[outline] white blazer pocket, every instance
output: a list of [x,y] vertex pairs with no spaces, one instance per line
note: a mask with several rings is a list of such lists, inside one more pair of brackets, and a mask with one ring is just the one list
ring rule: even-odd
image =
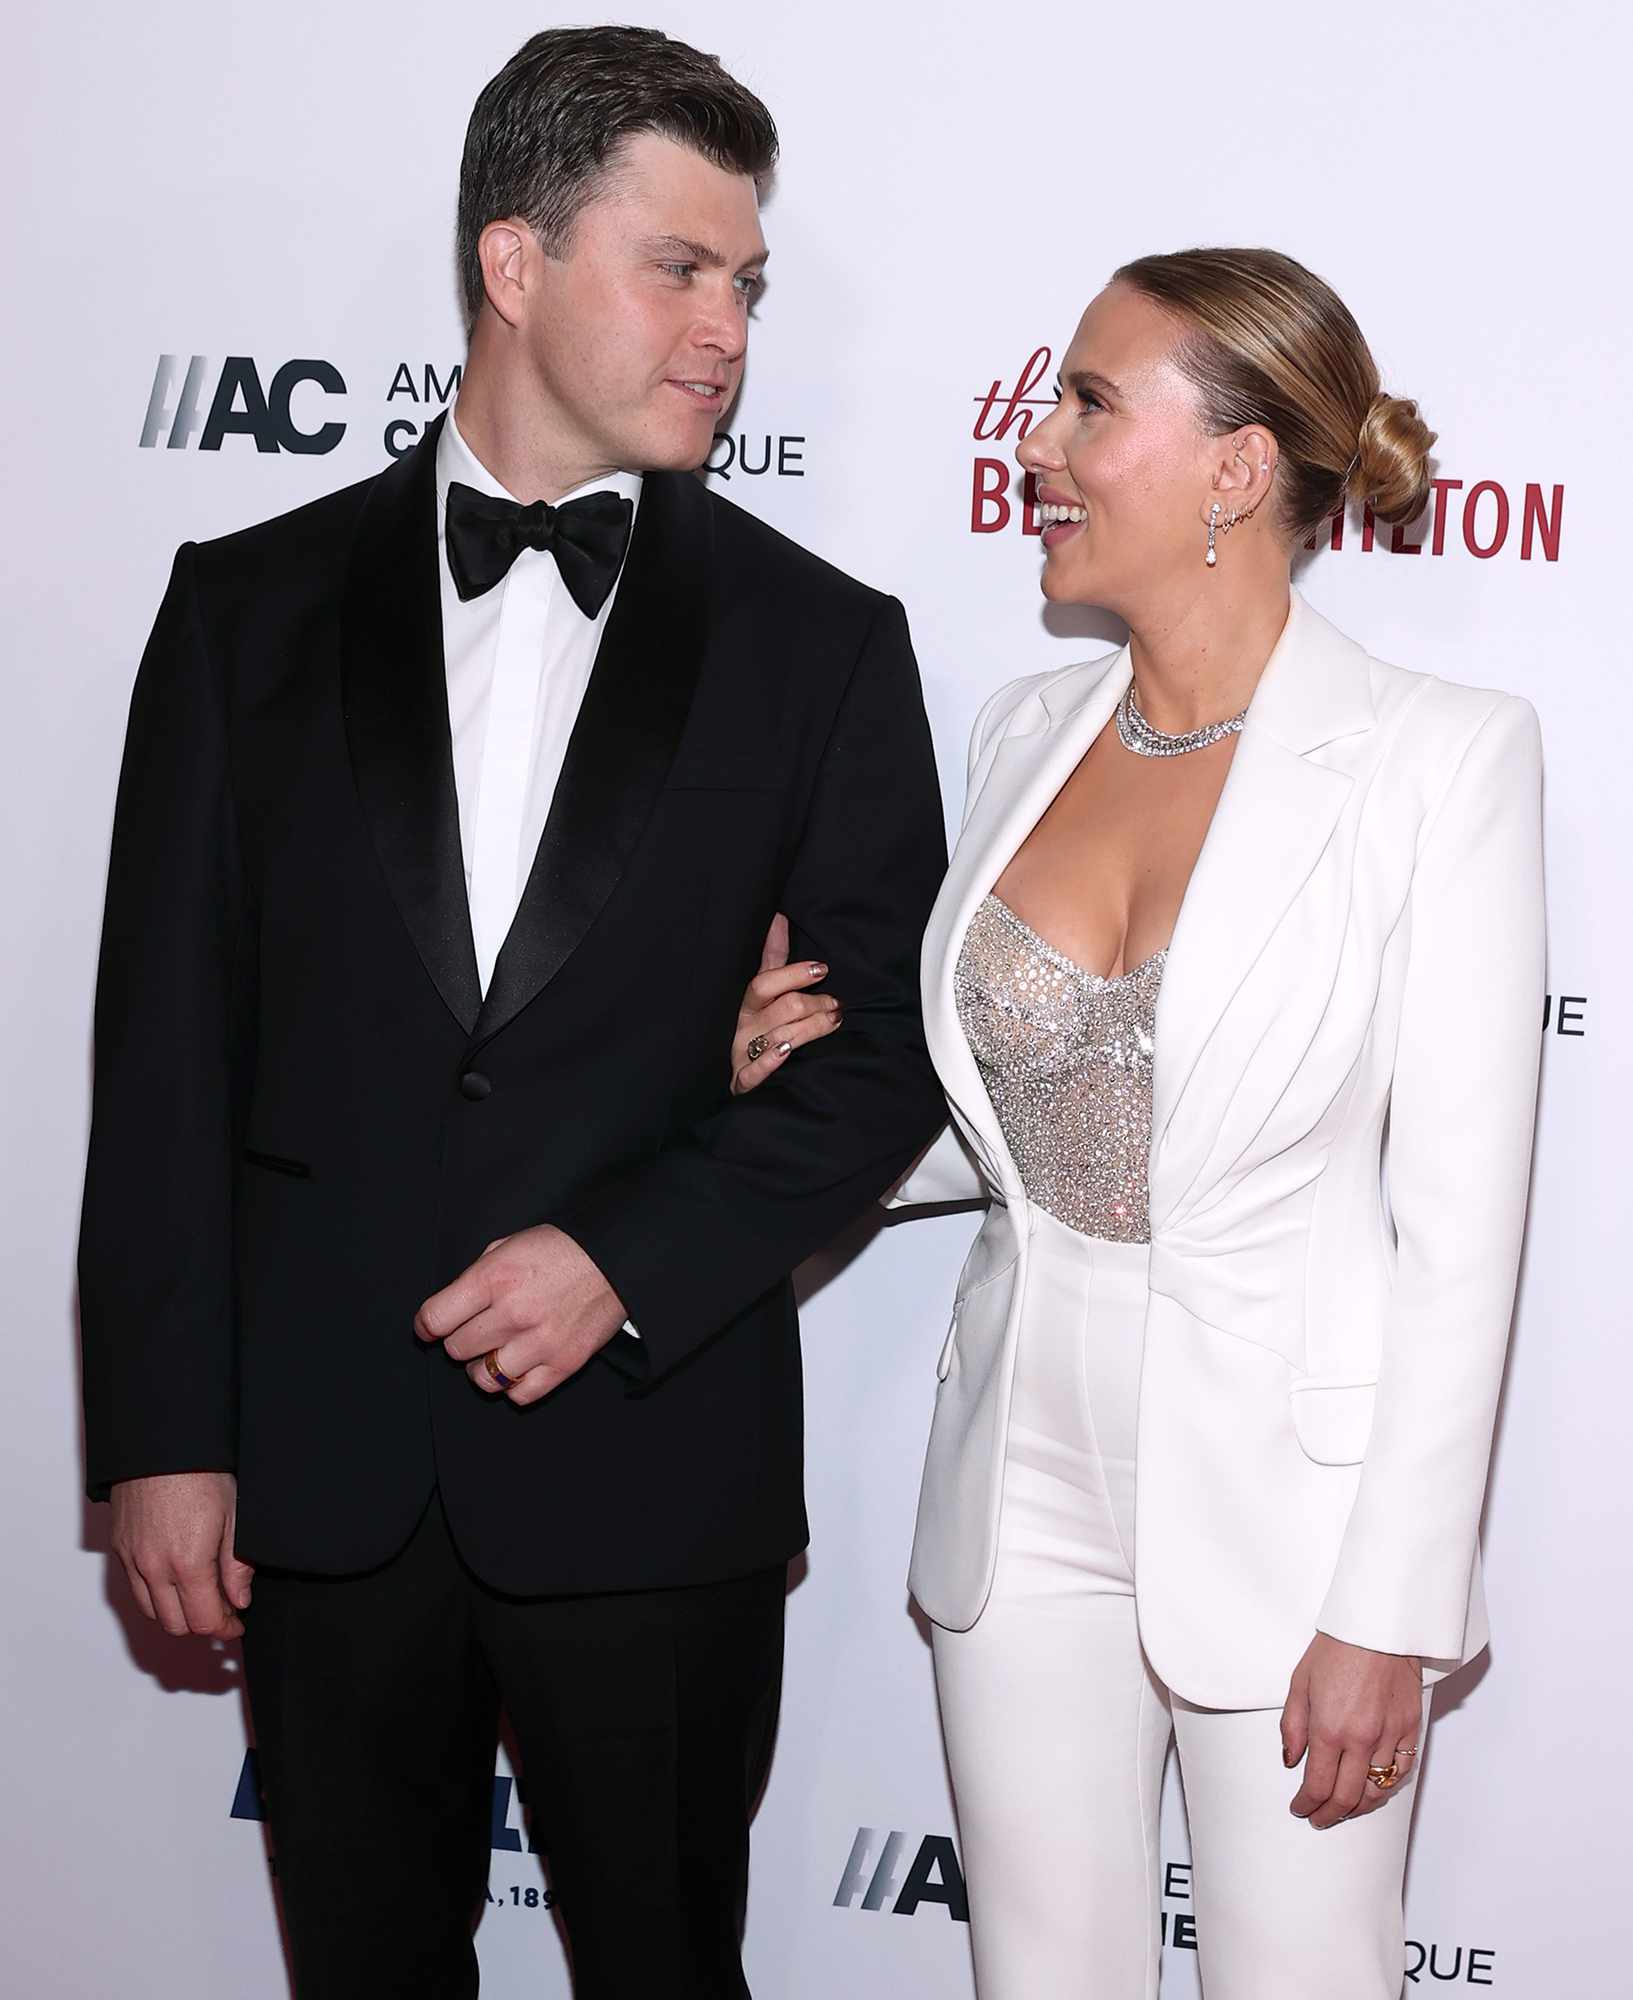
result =
[[1301,1450],[1314,1462],[1327,1465],[1359,1464],[1364,1457],[1372,1426],[1377,1385],[1374,1378],[1304,1376],[1294,1380],[1289,1391],[1293,1425]]
[[[970,1249],[961,1272],[949,1328],[936,1365],[937,1382],[945,1381],[953,1365],[960,1325],[976,1300],[985,1303],[991,1289],[1010,1276],[1019,1256],[1019,1245],[1013,1233],[1013,1223],[1007,1211],[991,1212]],[[999,1331],[1007,1314],[1007,1288],[999,1314]]]

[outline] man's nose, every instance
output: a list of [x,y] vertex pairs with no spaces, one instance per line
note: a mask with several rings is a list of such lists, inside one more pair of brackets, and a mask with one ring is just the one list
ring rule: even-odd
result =
[[745,351],[747,342],[747,316],[735,292],[729,301],[721,303],[711,301],[710,308],[700,320],[694,336],[699,346],[718,352],[727,363],[737,361]]

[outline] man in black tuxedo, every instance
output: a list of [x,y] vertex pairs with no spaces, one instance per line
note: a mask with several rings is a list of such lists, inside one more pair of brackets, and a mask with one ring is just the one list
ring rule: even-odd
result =
[[[473,1994],[498,1707],[512,1716],[583,1996],[738,1995],[748,1821],[775,1727],[786,1561],[803,1546],[800,1366],[790,1272],[895,1178],[942,1116],[917,1004],[917,944],[944,865],[942,814],[903,612],[708,492],[693,476],[737,387],[763,259],[757,196],[777,144],[767,111],[712,60],[649,30],[595,28],[536,36],[477,100],[462,165],[458,244],[473,333],[457,409],[389,471],[274,521],[180,553],[137,679],[117,810],[97,1004],[94,1112],[81,1247],[88,1470],[141,1608],[173,1632],[244,1636],[250,1697],[299,1993],[310,1996]],[[771,916],[787,911],[794,956],[825,963],[847,1019],[748,1096],[729,1093],[730,1035]]]

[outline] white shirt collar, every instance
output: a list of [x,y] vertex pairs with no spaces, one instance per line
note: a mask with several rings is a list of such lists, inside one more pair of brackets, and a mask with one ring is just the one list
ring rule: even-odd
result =
[[[458,429],[456,400],[449,412],[437,444],[438,538],[443,537],[448,487],[458,481],[492,498],[517,499],[478,458]],[[595,478],[561,496],[557,504],[594,492],[611,490],[629,499],[638,510],[642,487],[642,474],[621,469]]]

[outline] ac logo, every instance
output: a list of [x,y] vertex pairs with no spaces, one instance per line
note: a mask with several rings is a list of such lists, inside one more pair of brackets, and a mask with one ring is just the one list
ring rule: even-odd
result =
[[201,415],[211,364],[205,355],[188,356],[183,370],[181,356],[160,355],[140,439],[141,449],[154,448],[162,439],[169,450],[183,449],[198,432],[200,451],[219,451],[225,436],[252,436],[258,452],[318,455],[333,451],[345,433],[345,423],[328,419],[307,430],[298,425],[292,407],[295,391],[307,383],[329,396],[346,394],[346,383],[335,364],[322,359],[296,359],[282,363],[264,389],[254,358],[230,355],[223,361],[205,412]]
[[894,1914],[913,1916],[923,1904],[940,1904],[953,1922],[968,1923],[968,1904],[963,1874],[953,1841],[947,1836],[928,1835],[919,1841],[910,1864],[903,1866],[910,1836],[894,1830],[881,1837],[874,1828],[859,1827],[833,1903],[835,1907],[850,1908],[860,1895],[862,1910],[873,1912],[889,1907]]
[[[512,1777],[494,1774],[489,1845],[495,1853],[537,1853],[541,1850],[535,1839],[520,1786]],[[244,1755],[229,1814],[234,1819],[260,1822],[266,1819],[257,1751],[248,1748]]]

